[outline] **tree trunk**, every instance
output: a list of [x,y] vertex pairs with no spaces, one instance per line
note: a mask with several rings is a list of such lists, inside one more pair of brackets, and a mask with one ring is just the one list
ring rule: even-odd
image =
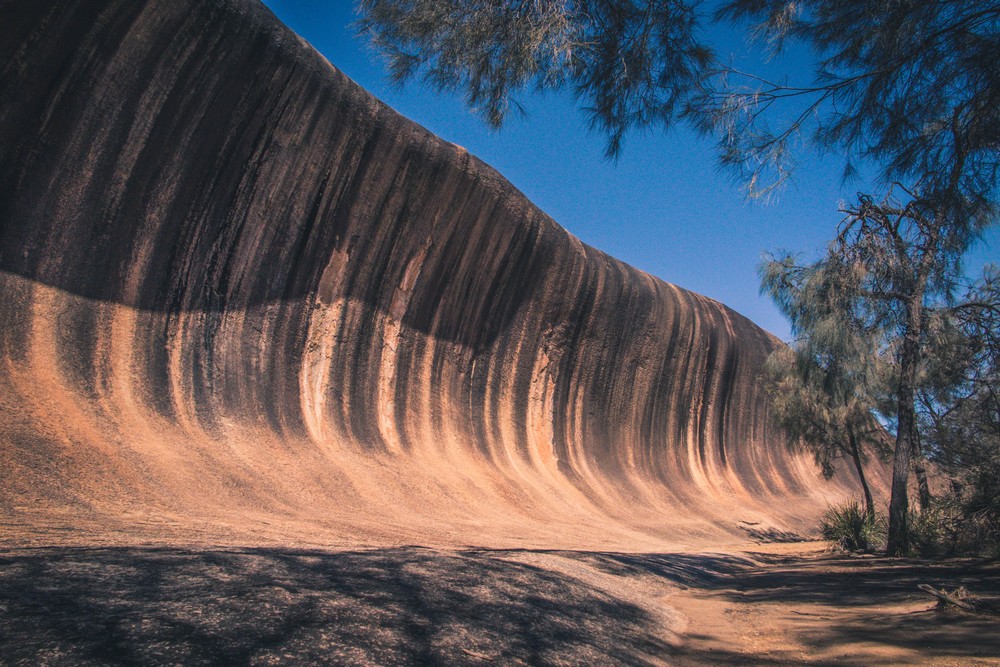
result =
[[931,497],[926,469],[923,459],[915,457],[913,465],[918,484],[918,494],[919,508],[921,513],[925,513],[930,509]]
[[909,545],[907,520],[909,511],[908,486],[915,420],[915,394],[916,372],[919,361],[923,290],[918,288],[908,304],[907,323],[900,358],[900,375],[897,399],[897,433],[893,461],[893,470],[886,551],[889,556],[905,555]]
[[929,511],[932,498],[930,492],[925,460],[923,456],[920,441],[919,432],[915,432],[913,439],[914,449],[912,453],[913,461],[913,465],[918,484],[918,495],[920,512],[923,513]]
[[859,446],[853,430],[848,433],[851,450],[851,453],[863,492],[865,501],[866,510],[866,514],[870,519],[874,519],[875,515],[875,508],[873,498],[864,473]]

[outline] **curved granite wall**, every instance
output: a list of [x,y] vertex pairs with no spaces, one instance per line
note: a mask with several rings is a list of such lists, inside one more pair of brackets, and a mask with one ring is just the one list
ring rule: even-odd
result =
[[810,462],[789,454],[769,423],[758,371],[776,340],[725,306],[651,277],[581,243],[552,221],[487,165],[393,112],[341,74],[255,2],[240,0],[1,0],[0,11],[0,349],[6,381],[0,390],[2,505],[8,527],[29,535],[67,522],[128,532],[145,525],[204,526],[203,531],[256,531],[358,539],[475,540],[455,526],[478,527],[480,543],[549,535],[558,524],[576,541],[616,535],[711,535],[739,520],[793,522],[813,515],[833,487],[820,489]]

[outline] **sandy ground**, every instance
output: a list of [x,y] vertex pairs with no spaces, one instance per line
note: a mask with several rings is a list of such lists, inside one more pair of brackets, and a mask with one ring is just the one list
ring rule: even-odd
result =
[[821,542],[773,545],[757,544],[727,553],[629,553],[544,550],[431,549],[414,546],[339,551],[271,548],[76,547],[20,548],[0,551],[0,665],[118,665],[435,664],[640,665],[1000,665],[1000,617],[935,610],[935,602],[916,588],[922,582],[951,588],[962,585],[981,595],[1000,598],[1000,564],[965,561],[927,562],[832,555]]

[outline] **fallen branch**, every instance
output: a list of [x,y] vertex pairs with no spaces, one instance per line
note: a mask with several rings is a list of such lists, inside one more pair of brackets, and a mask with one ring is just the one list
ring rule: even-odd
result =
[[494,658],[490,656],[474,651],[464,648],[463,647],[462,651],[466,654],[477,659],[488,662],[493,662]]
[[955,594],[949,593],[943,589],[937,589],[927,584],[919,584],[918,588],[926,593],[935,597],[946,604],[950,604],[969,612],[975,612],[976,608],[972,605],[956,597]]
[[939,599],[939,608],[949,604],[972,613],[1000,615],[1000,605],[971,594],[963,586],[950,593],[943,589],[938,589],[926,584],[919,584],[919,589]]

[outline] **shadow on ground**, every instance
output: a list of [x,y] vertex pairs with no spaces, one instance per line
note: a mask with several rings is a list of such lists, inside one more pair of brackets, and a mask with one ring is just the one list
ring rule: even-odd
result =
[[[850,615],[835,615],[801,638],[818,652],[843,643],[862,642],[928,651],[944,656],[1000,656],[996,617],[950,617],[932,611],[887,617],[875,607],[922,598],[915,585],[927,582],[950,588],[964,584],[985,594],[1000,595],[1000,568],[967,563],[933,564],[849,559],[787,560],[758,554],[758,563],[734,555],[647,555],[561,551],[478,550],[448,551],[406,547],[393,549],[339,552],[270,549],[192,550],[169,548],[50,548],[0,552],[0,664],[97,665],[443,664],[640,665],[675,661],[687,664],[746,664],[748,655],[722,650],[703,655],[669,645],[670,630],[649,611],[584,578],[517,561],[543,554],[582,564],[602,577],[649,578],[737,603],[821,604],[833,608],[850,607]],[[755,656],[753,664],[794,664],[778,657]],[[689,633],[698,632],[694,618]]]
[[120,548],[78,549],[59,548],[0,554],[0,664],[98,665],[397,664],[474,664],[491,661],[503,664],[645,664],[668,652],[661,632],[647,612],[572,577],[478,553],[459,553],[410,548],[336,553],[258,549],[226,551]]
[[[731,603],[733,612],[759,605],[781,605],[784,615],[794,618],[789,624],[804,647],[809,664],[822,666],[895,664],[890,656],[897,650],[908,651],[953,665],[1000,664],[1000,616],[969,614],[955,609],[937,610],[936,601],[918,589],[920,583],[951,590],[963,586],[987,600],[1000,604],[1000,563],[971,559],[952,559],[936,561],[862,557],[827,553],[809,557],[750,552],[744,556],[713,554],[637,554],[558,551],[552,553],[584,562],[605,573],[628,577],[651,574],[701,595]],[[782,656],[779,652],[752,654],[729,650],[703,635],[711,651],[699,651],[699,641],[688,642],[670,661],[685,665],[794,666],[803,664],[802,656]],[[698,639],[699,619],[692,617],[687,639]],[[838,655],[838,649],[847,649],[846,655],[827,659],[819,656]]]

